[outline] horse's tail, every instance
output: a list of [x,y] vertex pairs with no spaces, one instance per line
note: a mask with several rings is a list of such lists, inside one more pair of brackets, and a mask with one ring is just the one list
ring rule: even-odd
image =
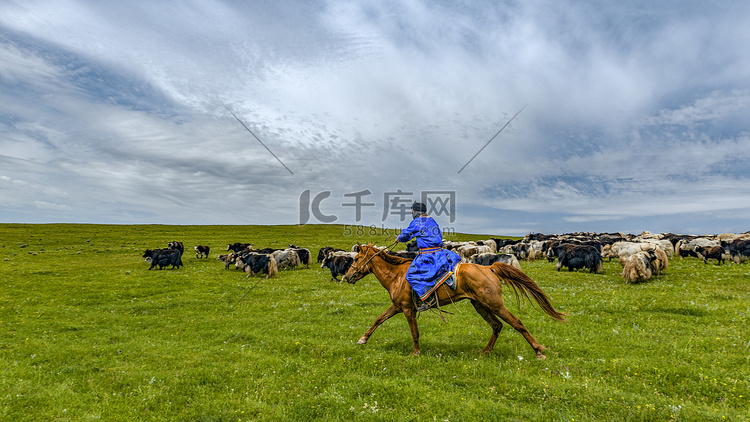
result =
[[519,292],[530,301],[532,297],[545,312],[553,318],[562,322],[566,322],[564,318],[565,313],[561,313],[554,309],[548,297],[538,285],[529,277],[519,269],[503,263],[496,262],[489,267],[493,273],[507,285],[512,287],[518,300]]

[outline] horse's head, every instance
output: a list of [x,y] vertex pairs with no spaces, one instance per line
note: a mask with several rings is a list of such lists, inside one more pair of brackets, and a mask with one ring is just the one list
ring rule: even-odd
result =
[[354,284],[362,278],[371,272],[371,267],[370,262],[374,256],[378,254],[379,250],[373,247],[372,242],[368,245],[362,245],[358,243],[358,252],[354,259],[354,260],[347,272],[342,278],[345,281],[349,283]]

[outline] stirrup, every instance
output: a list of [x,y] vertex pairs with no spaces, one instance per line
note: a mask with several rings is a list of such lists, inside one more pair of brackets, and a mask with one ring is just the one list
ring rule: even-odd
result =
[[421,302],[417,309],[417,312],[421,312],[432,308],[436,306],[437,306],[437,301],[434,294],[430,296],[424,301],[421,301]]

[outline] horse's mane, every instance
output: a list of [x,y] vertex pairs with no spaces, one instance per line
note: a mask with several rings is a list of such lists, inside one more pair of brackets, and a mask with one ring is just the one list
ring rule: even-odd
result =
[[410,263],[414,260],[411,258],[407,258],[393,254],[389,250],[385,250],[386,254],[380,254],[379,256],[383,257],[385,261],[389,263],[394,265],[398,265],[406,263]]
[[399,265],[413,262],[413,259],[401,257],[393,254],[387,249],[379,249],[375,247],[371,248],[377,251],[383,251],[378,256],[384,259],[388,263],[394,265]]

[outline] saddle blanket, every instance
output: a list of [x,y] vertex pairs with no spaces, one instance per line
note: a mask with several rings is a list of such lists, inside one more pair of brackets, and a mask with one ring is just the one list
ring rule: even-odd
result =
[[438,280],[424,295],[420,296],[420,300],[424,300],[437,290],[444,283],[453,290],[457,289],[456,288],[456,275],[458,272],[459,268],[462,264],[458,263],[452,271],[448,272],[441,276]]

